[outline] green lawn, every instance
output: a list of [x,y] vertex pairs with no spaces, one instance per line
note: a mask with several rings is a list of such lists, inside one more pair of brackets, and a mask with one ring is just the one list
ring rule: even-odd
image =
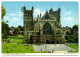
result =
[[3,39],[3,42],[7,42],[10,41],[10,43],[25,43],[25,40],[23,39],[23,35],[18,35],[20,36],[8,36],[8,38],[7,39]]
[[[34,52],[33,47],[32,45],[28,46],[26,46],[22,44],[14,44],[6,43],[2,45],[2,53],[8,53],[6,52],[11,53],[46,53],[44,52]],[[11,50],[12,48],[12,52]],[[6,49],[6,47],[7,47],[7,48]]]
[[21,35],[17,35],[19,36],[9,36],[7,37],[13,39],[18,38],[23,38],[25,36]]
[[71,53],[78,53],[79,51],[79,46],[77,45],[66,45],[72,48],[76,49],[76,51],[68,51]]
[[[11,41],[8,43],[6,43],[2,44],[2,53],[47,53],[45,52],[34,52],[33,47],[32,45],[28,46],[26,46],[23,44],[27,42],[23,39],[23,35],[18,35],[20,36],[8,36],[8,38],[7,39],[3,39],[3,42]],[[21,44],[16,44],[19,43]]]
[[9,42],[12,43],[23,43],[24,41],[24,39],[13,39]]
[[[26,46],[22,44],[14,44],[6,43],[2,45],[2,53],[7,53],[7,51],[10,53],[33,53],[34,51],[33,52],[33,47],[31,46]],[[11,50],[12,48],[12,52]],[[7,47],[9,48],[6,48]],[[28,49],[27,50],[27,48],[28,48]]]

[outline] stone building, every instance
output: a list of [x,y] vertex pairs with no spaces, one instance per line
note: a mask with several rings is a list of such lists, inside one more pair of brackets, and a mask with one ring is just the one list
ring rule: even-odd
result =
[[65,38],[64,40],[64,34],[62,30],[62,27],[60,21],[60,13],[61,9],[59,7],[58,10],[54,11],[53,11],[52,7],[49,11],[50,12],[46,11],[45,13],[42,17],[40,12],[40,16],[39,14],[38,17],[37,17],[35,22],[33,19],[34,18],[33,15],[34,9],[33,5],[31,10],[26,10],[26,8],[24,5],[23,10],[24,16],[23,14],[24,20],[24,39],[26,39],[28,43],[33,44],[38,43],[47,44],[51,44],[60,43],[60,44],[64,42]]

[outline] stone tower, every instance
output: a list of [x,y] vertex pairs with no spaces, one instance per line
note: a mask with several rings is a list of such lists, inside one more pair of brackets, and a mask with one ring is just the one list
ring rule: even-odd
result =
[[33,29],[33,9],[34,9],[33,5],[31,10],[26,10],[26,9],[25,5],[23,8],[23,12],[24,22],[24,39],[27,39],[28,41],[28,31],[32,31]]
[[32,44],[42,43],[43,44],[59,44],[64,43],[64,39],[65,41],[64,36],[62,29],[62,27],[60,21],[60,14],[61,10],[59,7],[58,10],[54,11],[53,12],[53,8],[51,8],[48,12],[47,10],[43,16],[42,17],[40,12],[40,16],[39,14],[37,18],[36,16],[36,20],[34,19],[33,14],[34,7],[32,5],[32,9],[30,10],[26,10],[25,6],[24,5],[23,10],[24,16],[23,14],[24,20],[24,39],[28,40],[27,41],[27,43]]

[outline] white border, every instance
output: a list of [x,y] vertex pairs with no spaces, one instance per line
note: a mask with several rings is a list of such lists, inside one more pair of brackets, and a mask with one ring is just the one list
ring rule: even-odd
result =
[[[78,55],[78,53],[76,54],[74,53],[74,54],[69,53],[69,54],[63,54],[63,53],[59,53],[57,54],[57,53],[55,53],[53,54],[53,53],[27,53],[26,55],[30,56],[29,55],[35,55],[33,57],[37,55],[42,55],[41,57],[43,56],[49,55],[50,56],[50,55],[74,55],[75,56],[75,55]],[[77,1],[79,3],[79,6],[80,6],[80,1],[79,0],[40,0],[40,1]],[[39,0],[2,0],[2,1],[39,1]],[[2,54],[2,55],[5,55],[1,53],[1,39],[0,39],[0,55]],[[1,38],[1,20],[0,20],[0,38]],[[12,57],[12,56],[2,56],[2,57]],[[1,9],[1,0],[0,0],[0,9]],[[16,56],[16,55],[14,55],[15,57],[20,57],[20,56]],[[79,51],[80,51],[80,47],[79,47]],[[79,10],[80,10],[80,7],[79,7]],[[79,11],[79,14],[80,14],[80,11]],[[1,15],[0,15],[0,18],[1,18]],[[23,57],[22,55],[21,57]],[[79,30],[80,33],[80,30]],[[80,42],[80,39],[79,39]],[[1,13],[1,11],[0,12]],[[80,25],[80,23],[79,24]],[[79,27],[80,28],[80,26]],[[80,21],[80,20],[79,20]],[[80,54],[80,53],[79,53]],[[21,55],[21,54],[20,54]],[[23,54],[24,55],[24,54]],[[80,55],[79,55],[80,56]]]

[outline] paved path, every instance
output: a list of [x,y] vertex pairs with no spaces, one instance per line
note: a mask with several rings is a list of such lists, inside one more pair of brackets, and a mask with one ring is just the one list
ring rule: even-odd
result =
[[33,45],[34,51],[36,52],[47,51],[47,52],[50,51],[48,52],[59,51],[72,51],[70,50],[74,51],[76,50],[63,44],[59,45],[61,44],[55,44],[57,45],[53,44],[44,44],[42,45]]

